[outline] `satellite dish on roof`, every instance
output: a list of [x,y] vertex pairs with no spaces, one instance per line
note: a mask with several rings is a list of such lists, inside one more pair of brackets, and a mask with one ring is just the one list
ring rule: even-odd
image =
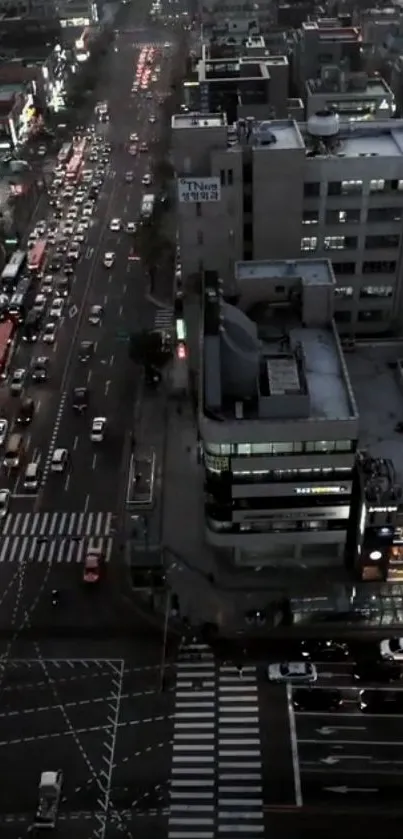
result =
[[308,119],[307,127],[310,135],[323,140],[330,139],[338,135],[340,126],[340,120],[338,114],[326,109],[318,111],[318,112]]

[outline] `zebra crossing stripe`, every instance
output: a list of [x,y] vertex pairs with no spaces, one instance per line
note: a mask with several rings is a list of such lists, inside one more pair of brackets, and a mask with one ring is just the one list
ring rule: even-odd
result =
[[55,539],[43,541],[43,537],[27,537],[6,536],[0,539],[0,563],[25,562],[43,564],[79,564],[83,562],[87,554],[93,551],[100,551],[104,562],[110,563],[114,542],[113,537],[102,537],[94,539],[81,539],[75,542],[69,538]]
[[110,536],[113,532],[113,513],[62,513],[58,512],[52,513],[21,513],[10,513],[4,518],[3,523],[0,527],[0,539],[5,536],[22,537],[32,537],[36,536],[47,537],[71,537],[76,536],[85,537]]

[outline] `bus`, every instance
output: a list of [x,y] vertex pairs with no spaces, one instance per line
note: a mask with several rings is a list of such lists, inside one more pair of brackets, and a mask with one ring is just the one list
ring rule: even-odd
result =
[[6,266],[5,266],[1,275],[1,281],[4,291],[11,291],[17,284],[19,277],[25,266],[26,262],[26,251],[17,250],[14,253]]
[[28,255],[28,267],[30,272],[35,273],[39,275],[43,271],[46,255],[46,247],[47,243],[46,240],[38,240],[29,252]]
[[19,282],[10,300],[8,309],[10,318],[19,322],[23,321],[28,311],[30,305],[32,294],[32,280],[30,277],[26,277]]
[[10,319],[0,323],[0,376],[3,380],[6,377],[14,346],[16,329],[16,324]]
[[57,161],[61,164],[67,163],[72,155],[73,149],[72,143],[65,143],[61,148],[57,156]]
[[82,159],[81,155],[75,154],[70,161],[67,166],[66,173],[66,180],[70,183],[77,183],[80,177],[81,172],[82,168]]
[[83,138],[74,143],[74,155],[81,156],[82,159],[86,149],[87,142],[86,138]]

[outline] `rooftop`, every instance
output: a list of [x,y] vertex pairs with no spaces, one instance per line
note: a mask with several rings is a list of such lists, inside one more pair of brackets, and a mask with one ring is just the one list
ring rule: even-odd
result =
[[397,481],[403,486],[403,435],[395,430],[396,424],[403,421],[403,382],[400,378],[400,371],[396,364],[399,359],[403,359],[403,342],[397,342],[386,346],[358,345],[354,352],[345,354],[345,359],[358,406],[360,419],[359,426],[359,444],[361,449],[367,449],[370,455],[393,460]]
[[211,114],[190,113],[186,114],[177,114],[172,117],[172,128],[218,128],[216,127],[226,126],[227,122],[225,114]]
[[285,261],[281,260],[254,261],[238,262],[235,265],[235,277],[236,281],[245,281],[249,279],[270,279],[278,281],[283,278],[288,280],[293,277],[299,277],[305,285],[313,284],[316,285],[327,285],[334,286],[334,276],[330,264],[327,260],[319,259],[304,259],[300,260],[289,260]]
[[[216,292],[206,279],[204,346],[204,402],[206,415],[219,419],[259,420],[272,421],[328,420],[349,421],[356,418],[356,409],[337,334],[329,314],[329,303],[333,298],[334,275],[328,260],[302,260],[294,262],[236,263],[237,306],[224,302],[218,284]],[[317,295],[312,287],[318,287]]]
[[253,135],[254,145],[282,150],[295,148],[300,149],[304,149],[304,142],[297,124],[294,120],[272,120],[268,121],[255,122],[253,129]]
[[[375,97],[379,98],[392,95],[390,88],[382,77],[369,78],[363,73],[353,75],[345,80],[341,79],[309,79],[306,83],[307,91],[309,95],[322,94],[330,94],[348,98]],[[356,76],[360,77],[357,80]]]
[[[331,155],[346,157],[371,156],[400,157],[403,153],[403,119],[395,120],[390,119],[383,121],[370,121],[363,123],[340,123],[340,127],[330,146],[325,149],[324,156]],[[300,130],[308,148],[312,144],[307,124],[300,124]]]

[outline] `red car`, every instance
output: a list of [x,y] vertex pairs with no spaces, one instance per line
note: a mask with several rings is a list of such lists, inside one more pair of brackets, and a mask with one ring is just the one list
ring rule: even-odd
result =
[[87,584],[95,584],[100,581],[101,573],[101,566],[102,558],[100,552],[92,551],[86,555],[84,563],[83,576],[83,581]]

